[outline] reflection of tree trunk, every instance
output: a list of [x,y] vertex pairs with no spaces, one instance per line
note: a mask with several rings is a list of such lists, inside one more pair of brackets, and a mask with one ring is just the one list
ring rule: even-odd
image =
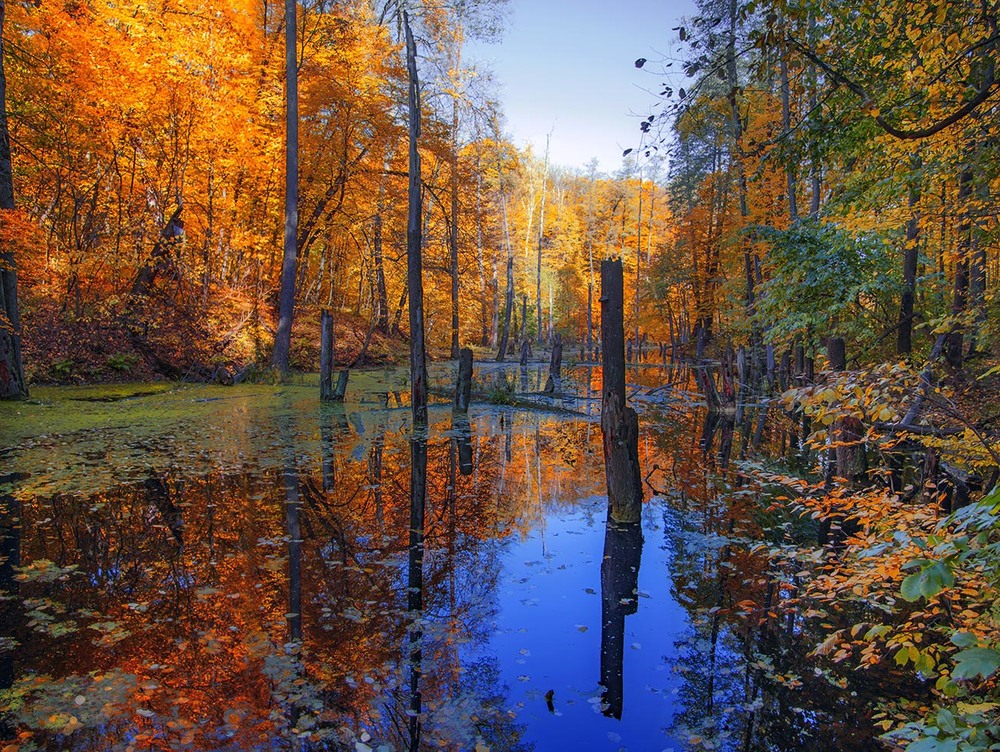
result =
[[300,510],[301,504],[298,489],[298,476],[294,465],[286,466],[283,471],[283,479],[286,495],[286,533],[289,539],[289,599],[288,610],[289,636],[291,641],[300,641],[302,636],[301,593],[301,547]]
[[325,411],[320,413],[321,454],[322,480],[322,487],[324,492],[329,492],[334,489],[335,479],[335,465],[333,435],[331,421],[324,419],[329,416]]
[[407,609],[409,624],[409,650],[408,661],[410,672],[409,749],[414,752],[419,749],[421,728],[420,717],[422,701],[419,687],[422,668],[422,631],[420,626],[423,610],[423,581],[424,525],[427,472],[427,448],[426,439],[412,439],[410,443],[411,454],[410,511],[410,520],[407,592]]
[[474,469],[473,456],[473,449],[471,439],[471,426],[468,417],[463,415],[453,415],[452,422],[452,429],[458,457],[460,475],[471,475]]
[[378,531],[383,533],[385,528],[384,519],[384,507],[382,481],[384,440],[385,427],[380,425],[373,443],[369,462],[375,507],[375,517]]
[[183,533],[183,512],[174,502],[169,488],[163,478],[157,474],[153,474],[143,482],[143,486],[152,502],[160,513],[167,528],[180,548],[184,546]]
[[[20,566],[21,528],[21,504],[12,495],[0,495],[0,593],[3,597],[0,601],[0,638],[9,638],[10,642],[5,641],[0,646],[0,691],[11,689],[14,679],[14,653],[13,649],[15,633],[20,621],[20,600],[17,596],[20,587],[15,579],[16,568]],[[6,714],[0,716],[0,738],[7,739],[13,738],[14,729],[8,726]]]
[[601,571],[602,605],[602,626],[600,663],[601,683],[605,690],[602,696],[603,714],[620,720],[623,708],[623,665],[625,616],[636,612],[638,605],[637,587],[643,540],[641,526],[635,523],[617,524],[609,517],[606,527],[604,554]]

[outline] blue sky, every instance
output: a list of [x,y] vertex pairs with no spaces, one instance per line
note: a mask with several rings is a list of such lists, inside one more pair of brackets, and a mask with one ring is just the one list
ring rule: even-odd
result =
[[640,119],[654,104],[653,90],[660,78],[634,67],[634,61],[642,56],[652,61],[677,50],[677,32],[671,30],[683,16],[694,15],[693,0],[512,0],[512,22],[501,43],[492,45],[472,44],[468,50],[472,57],[484,61],[499,81],[509,137],[518,145],[533,144],[539,157],[543,153],[546,135],[551,131],[551,162],[581,169],[594,156],[602,172],[613,172],[620,166],[622,150],[638,145]]

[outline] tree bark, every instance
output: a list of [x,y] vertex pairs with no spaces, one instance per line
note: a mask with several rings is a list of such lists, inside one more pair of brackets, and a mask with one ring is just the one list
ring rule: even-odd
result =
[[473,354],[471,349],[467,348],[463,348],[460,352],[459,364],[454,407],[455,412],[466,413],[468,410],[471,398],[471,387],[473,368]]
[[602,396],[602,429],[608,493],[612,519],[618,522],[638,522],[641,514],[642,498],[641,474],[638,457],[638,418],[635,410],[626,405],[623,298],[624,292],[623,270],[621,259],[602,261],[601,276],[602,280],[601,319],[603,379]]
[[[906,230],[903,269],[903,289],[900,302],[900,310],[897,334],[897,354],[904,355],[912,353],[912,336],[920,228],[919,205],[921,190],[920,177],[911,177],[908,194],[908,207],[910,214],[906,224]],[[915,155],[911,160],[911,170],[918,171],[921,163],[919,156]]]
[[951,314],[955,318],[949,335],[945,354],[947,362],[956,369],[961,368],[963,363],[963,337],[964,325],[957,320],[965,313],[968,304],[969,266],[971,251],[971,199],[973,191],[973,176],[971,167],[965,166],[960,174],[958,196],[958,203],[962,218],[958,231],[958,244],[953,283]]
[[[21,349],[21,327],[17,288],[17,275],[15,261],[12,250],[0,246],[0,399],[23,399],[28,397],[28,390],[24,379]],[[9,132],[6,111],[5,42],[3,34],[5,11],[5,0],[0,0],[0,210],[11,210],[15,209]]]
[[285,194],[285,214],[283,256],[279,298],[279,316],[270,366],[284,375],[288,373],[295,295],[298,219],[298,92],[297,69],[297,0],[285,0],[286,127]]
[[[540,348],[543,343],[542,309],[541,296],[541,284],[545,210],[548,166],[549,166],[549,148],[551,136],[551,131],[547,136],[544,166],[543,170],[541,188],[540,211],[537,250],[536,281],[536,317],[537,333],[536,342]],[[522,327],[526,327],[526,322],[522,321]]]
[[505,302],[498,349],[497,362],[503,362],[505,358],[509,340],[514,300],[514,278],[513,267],[514,261],[512,248],[510,243],[509,224],[507,212],[506,195],[501,187],[501,204],[504,238],[507,251]]
[[332,400],[334,393],[333,384],[334,350],[333,318],[329,311],[324,310],[321,314],[321,341],[320,364],[320,400]]
[[409,76],[408,100],[409,110],[409,170],[407,244],[410,340],[411,390],[411,408],[414,428],[427,427],[427,375],[424,333],[422,268],[422,200],[421,161],[418,147],[421,131],[420,89],[416,58],[416,48],[407,14],[404,10],[403,19],[406,38],[406,57]]

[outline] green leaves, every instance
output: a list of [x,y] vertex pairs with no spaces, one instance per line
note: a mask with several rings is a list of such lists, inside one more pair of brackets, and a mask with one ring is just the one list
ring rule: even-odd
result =
[[920,597],[929,598],[934,597],[946,588],[951,587],[955,580],[951,567],[947,561],[931,561],[924,559],[916,559],[909,563],[909,566],[921,566],[920,571],[904,578],[900,590],[902,597],[909,602],[916,602]]
[[961,651],[955,655],[956,664],[952,674],[952,679],[973,679],[980,677],[987,679],[1000,669],[1000,651],[991,648],[973,647]]

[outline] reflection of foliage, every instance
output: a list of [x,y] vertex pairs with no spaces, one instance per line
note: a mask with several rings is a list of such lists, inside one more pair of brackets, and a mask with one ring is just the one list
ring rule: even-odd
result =
[[756,313],[759,323],[767,329],[772,340],[782,341],[811,332],[821,338],[829,334],[863,336],[880,328],[867,319],[887,317],[885,303],[894,291],[891,255],[886,252],[884,240],[873,233],[854,235],[834,224],[812,220],[801,220],[785,230],[763,227],[755,231],[757,237],[771,244],[766,257],[771,273],[761,288]]
[[[264,411],[260,427],[249,421],[243,440],[271,442],[271,453],[256,454],[257,469],[210,470],[234,464],[216,455],[124,484],[79,494],[30,495],[22,484],[23,530],[15,639],[19,665],[38,673],[21,675],[4,701],[14,730],[43,749],[56,743],[54,733],[72,733],[72,748],[82,751],[124,748],[128,740],[155,747],[254,748],[298,736],[316,748],[351,748],[366,730],[374,748],[395,738],[392,720],[407,712],[400,651],[406,635],[405,584],[398,565],[406,550],[409,524],[408,465],[397,460],[406,450],[406,426],[389,429],[391,411],[338,422],[337,414],[324,414],[323,463],[299,453],[302,541],[302,646],[288,642],[288,556],[281,444],[275,446],[272,413]],[[450,748],[472,748],[478,739],[495,749],[524,749],[496,669],[474,652],[493,632],[497,583],[506,541],[538,514],[536,499],[559,505],[576,498],[580,487],[558,481],[566,467],[593,468],[579,459],[592,450],[576,423],[504,412],[498,432],[494,413],[472,423],[476,476],[460,476],[451,438],[431,441],[427,491],[434,500],[426,532],[424,693],[427,736]],[[116,672],[131,675],[117,704],[92,705],[90,689]],[[160,435],[177,429],[149,423],[145,430],[160,439],[136,437],[132,445],[151,463],[174,444]],[[307,436],[295,448],[313,450],[314,415],[287,433]],[[554,444],[562,448],[544,467],[534,456]],[[87,478],[88,489],[108,482],[102,475]],[[322,479],[305,472],[306,467],[324,470]],[[88,427],[82,434],[94,441],[100,433]],[[211,421],[195,430],[212,435]],[[92,466],[76,463],[76,477]],[[240,445],[231,431],[222,441]],[[136,400],[121,405],[132,412]]]

